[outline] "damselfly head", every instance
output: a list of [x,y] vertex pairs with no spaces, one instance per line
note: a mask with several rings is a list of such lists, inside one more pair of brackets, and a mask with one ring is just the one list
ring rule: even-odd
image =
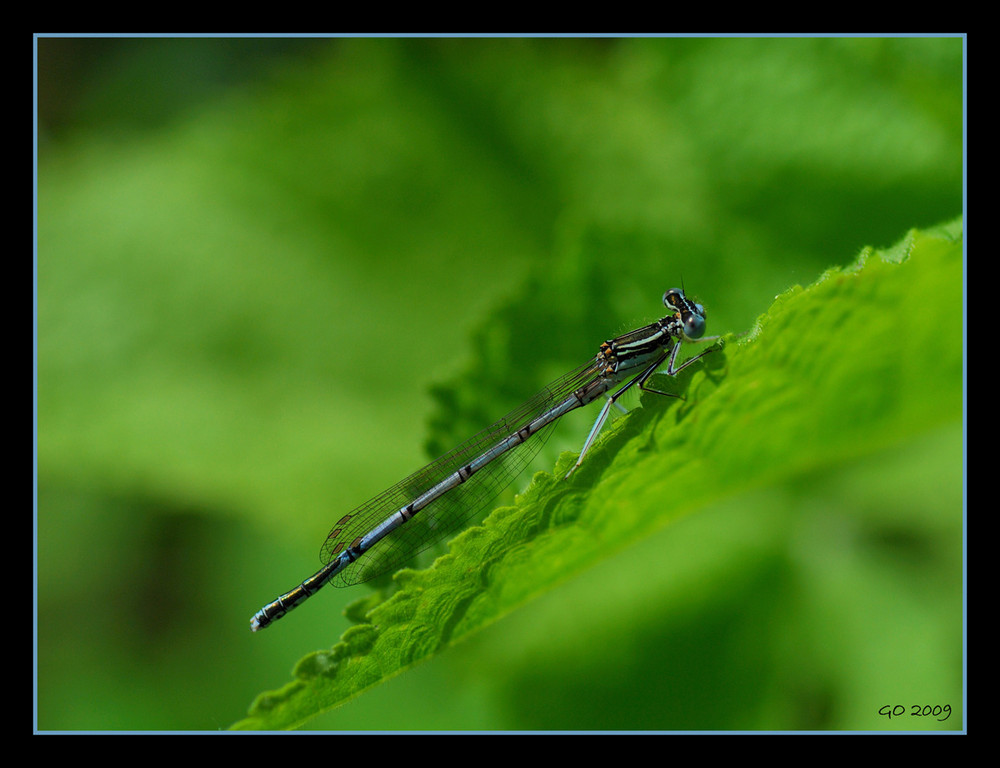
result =
[[706,328],[705,310],[703,305],[693,302],[686,297],[682,289],[673,288],[664,293],[663,300],[665,306],[677,310],[675,317],[681,322],[683,335],[689,340],[694,341],[704,335]]

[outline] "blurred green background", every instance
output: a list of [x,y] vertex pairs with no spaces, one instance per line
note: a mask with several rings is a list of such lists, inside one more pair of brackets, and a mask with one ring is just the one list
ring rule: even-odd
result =
[[[493,419],[555,375],[586,360],[602,340],[661,315],[661,292],[681,282],[708,307],[710,334],[746,330],[779,292],[852,260],[863,245],[889,246],[910,229],[949,220],[962,211],[963,39],[37,39],[37,722],[39,729],[219,729],[241,718],[257,693],[283,685],[302,654],[332,645],[349,625],[340,609],[366,589],[328,590],[265,634],[249,633],[252,612],[318,568],[318,548],[334,519]],[[488,729],[915,728],[874,714],[883,704],[961,704],[961,422],[859,463],[847,462],[706,510],[572,581],[441,655],[309,724],[328,729]],[[552,437],[553,449],[577,449],[593,415],[585,412]]]

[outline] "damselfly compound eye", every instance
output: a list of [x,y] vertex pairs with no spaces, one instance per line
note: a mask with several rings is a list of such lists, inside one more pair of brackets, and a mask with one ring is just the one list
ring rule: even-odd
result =
[[699,339],[704,333],[706,329],[706,322],[704,317],[700,314],[691,313],[684,316],[684,333],[686,337],[692,340]]

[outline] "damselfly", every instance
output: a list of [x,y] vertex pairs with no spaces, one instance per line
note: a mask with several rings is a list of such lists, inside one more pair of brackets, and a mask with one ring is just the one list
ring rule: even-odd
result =
[[[299,585],[262,608],[251,618],[251,630],[257,631],[276,621],[331,581],[340,586],[354,585],[395,569],[481,511],[519,474],[541,447],[550,426],[567,413],[606,395],[605,403],[569,475],[579,467],[606,420],[612,406],[633,386],[662,395],[678,396],[647,386],[647,380],[667,361],[666,375],[673,376],[712,350],[706,350],[675,366],[682,342],[708,341],[718,337],[702,338],[706,328],[705,307],[688,299],[680,288],[665,292],[663,302],[671,312],[663,319],[604,342],[593,360],[557,380],[505,417],[430,464],[339,519],[320,548],[324,567]],[[612,394],[607,394],[624,379],[629,381]]]

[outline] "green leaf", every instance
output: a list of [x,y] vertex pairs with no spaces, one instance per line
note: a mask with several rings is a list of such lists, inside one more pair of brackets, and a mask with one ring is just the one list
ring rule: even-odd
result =
[[807,288],[794,287],[780,295],[746,335],[726,337],[724,350],[708,355],[705,366],[694,366],[683,402],[650,396],[593,448],[582,468],[568,480],[561,479],[575,457],[563,454],[552,473],[538,473],[514,505],[495,510],[482,525],[469,528],[452,541],[449,552],[424,571],[404,570],[396,575],[397,592],[367,610],[366,621],[348,630],[331,650],[309,654],[297,664],[293,683],[259,696],[237,729],[293,728],[446,649],[545,592],[702,508],[753,488],[784,485],[820,467],[861,459],[885,448],[960,421],[962,410],[962,223],[959,219],[932,230],[912,231],[888,250],[864,249],[851,267],[830,269]]

